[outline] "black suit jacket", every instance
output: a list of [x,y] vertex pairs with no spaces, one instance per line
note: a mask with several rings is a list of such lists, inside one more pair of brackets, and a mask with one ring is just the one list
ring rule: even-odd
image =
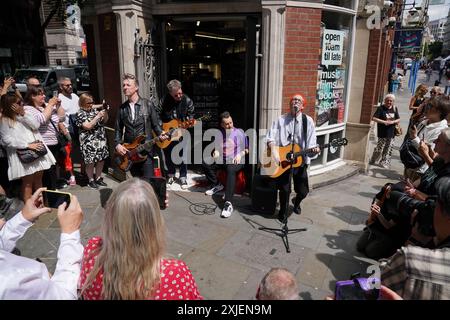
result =
[[140,98],[135,105],[136,111],[134,121],[131,117],[131,112],[128,100],[123,103],[119,108],[115,125],[115,146],[124,143],[130,143],[140,135],[145,134],[145,120],[144,113],[146,107],[147,111],[147,126],[149,134],[146,140],[152,139],[152,130],[158,135],[162,134],[162,130],[157,112],[154,105],[147,99]]

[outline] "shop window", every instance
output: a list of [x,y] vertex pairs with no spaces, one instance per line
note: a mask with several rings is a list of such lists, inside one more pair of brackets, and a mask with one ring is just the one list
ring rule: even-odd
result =
[[[311,161],[311,166],[320,165],[322,165],[323,162],[324,152],[321,152],[318,156],[318,157],[312,160]],[[325,143],[325,135],[320,135],[322,136],[317,136],[317,144],[322,145]]]
[[344,121],[346,98],[346,93],[349,64],[350,34],[352,23],[352,16],[346,14],[323,11],[322,15],[321,34],[321,43],[320,64],[318,70],[317,86],[315,110],[316,122],[316,127],[323,127],[343,123]]
[[[343,147],[339,147],[333,148],[335,147],[331,147],[328,149],[327,158],[327,162],[329,162],[337,159],[340,158],[341,152],[341,148]],[[333,141],[335,139],[342,138],[343,134],[343,131],[337,131],[339,132],[330,133],[329,138],[329,142]]]
[[324,0],[323,3],[327,5],[330,5],[352,9],[354,8],[354,1],[352,0]]

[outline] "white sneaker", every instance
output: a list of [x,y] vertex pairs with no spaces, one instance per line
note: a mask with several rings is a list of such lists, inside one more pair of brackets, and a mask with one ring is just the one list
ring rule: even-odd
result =
[[174,177],[172,176],[168,176],[167,183],[168,185],[172,185],[175,181]]
[[184,176],[183,178],[180,178],[180,181],[181,189],[185,190],[189,188],[189,186],[187,182],[187,180]]
[[205,192],[206,195],[212,195],[224,189],[224,186],[223,185],[219,183],[219,184],[210,189]]
[[226,201],[224,205],[224,207],[221,214],[221,217],[226,218],[230,217],[233,211],[233,207],[231,203],[228,201]]

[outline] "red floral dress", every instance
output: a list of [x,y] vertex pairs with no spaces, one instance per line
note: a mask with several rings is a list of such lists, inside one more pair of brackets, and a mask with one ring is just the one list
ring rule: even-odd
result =
[[[174,259],[163,259],[161,262],[161,280],[158,288],[155,292],[153,297],[149,297],[149,299],[160,300],[202,300],[203,298],[200,294],[192,274],[187,266],[183,261]],[[102,246],[102,239],[99,237],[95,237],[89,240],[84,250],[82,266],[80,278],[80,288],[83,286],[89,274],[92,270],[97,256],[91,257],[90,252]],[[101,300],[103,269],[101,269],[91,286],[83,293],[83,299],[88,300]]]

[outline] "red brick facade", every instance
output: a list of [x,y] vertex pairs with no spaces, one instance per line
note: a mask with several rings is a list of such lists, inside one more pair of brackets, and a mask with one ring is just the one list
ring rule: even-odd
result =
[[311,116],[314,116],[314,109],[318,74],[317,67],[320,62],[320,46],[321,42],[320,35],[321,16],[322,14],[321,9],[286,7],[286,28],[285,41],[284,64],[283,89],[283,101],[282,108],[283,112],[287,112],[289,108],[289,101],[293,94],[300,93],[305,97],[306,101],[305,113]]

